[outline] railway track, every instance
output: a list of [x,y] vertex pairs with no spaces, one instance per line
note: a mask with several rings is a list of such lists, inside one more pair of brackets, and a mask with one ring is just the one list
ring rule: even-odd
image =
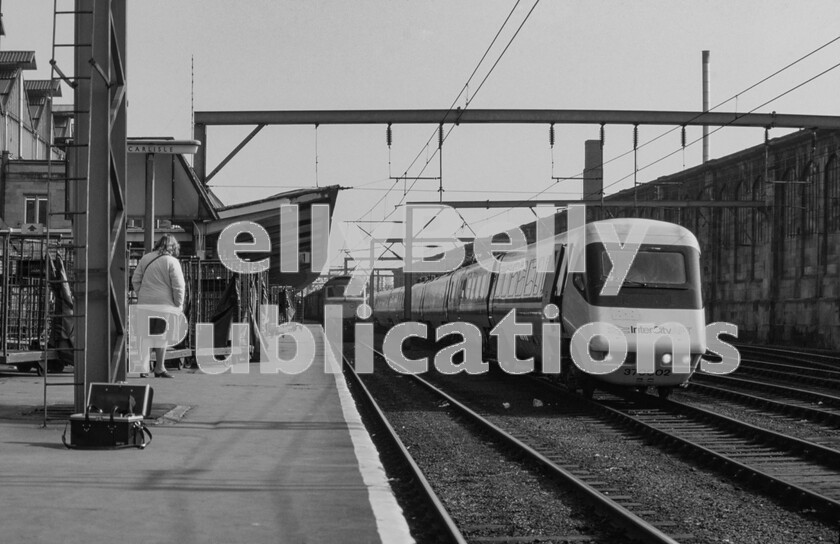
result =
[[833,352],[814,350],[807,350],[755,345],[751,344],[737,344],[736,346],[744,359],[758,359],[765,362],[779,362],[784,363],[799,362],[808,367],[830,370],[840,370],[840,356]]
[[[591,516],[594,511],[599,519],[592,525],[597,526],[606,520],[623,534],[619,541],[650,543],[674,543],[691,541],[693,536],[686,533],[669,535],[664,530],[677,524],[670,520],[649,518],[658,516],[656,512],[648,510],[631,495],[623,493],[576,463],[569,463],[559,451],[547,444],[535,442],[532,437],[507,430],[484,415],[469,407],[430,382],[417,376],[411,376],[413,380],[445,406],[461,423],[462,428],[489,438],[496,448],[503,448],[505,455],[539,470],[543,480],[547,475],[562,487],[573,492],[579,502],[581,498],[588,503]],[[488,537],[478,537],[469,539],[478,542],[510,542],[539,541],[562,542],[616,542],[617,536],[614,531],[608,538],[594,534],[570,534],[516,535],[504,534]],[[484,524],[481,528],[493,530],[493,526]],[[508,527],[498,526],[499,531],[507,531]],[[352,368],[348,365],[348,373],[354,375]],[[540,493],[536,490],[533,495],[539,497]],[[359,380],[360,388],[365,385]]]
[[[723,377],[733,377],[755,381],[759,383],[778,384],[797,384],[807,386],[809,391],[830,395],[840,393],[840,371],[817,369],[799,364],[789,363],[768,362],[757,360],[743,360],[733,376],[728,375]],[[700,374],[705,377],[709,374]]]
[[[810,366],[806,360],[811,354],[789,351],[774,350],[768,350],[773,361],[758,359],[744,359],[735,374],[729,375],[716,375],[697,372],[689,383],[688,391],[760,408],[776,413],[802,418],[825,425],[840,426],[840,370],[831,370]],[[748,348],[756,352],[763,350],[752,346]]]
[[832,448],[752,425],[696,407],[674,401],[642,399],[637,395],[630,398],[608,394],[592,404],[609,418],[618,421],[662,446],[679,451],[696,460],[712,466],[795,507],[814,510],[827,519],[835,520],[840,514],[840,451]]
[[415,522],[411,523],[413,535],[421,540],[457,544],[466,544],[466,540],[419,467],[359,376],[345,358],[343,368],[344,373],[348,378],[348,384],[360,407],[360,411],[366,426],[374,438],[384,462],[390,473],[398,474],[399,478],[392,478],[392,485],[396,487],[397,495],[404,500],[401,505],[411,521]]
[[695,376],[689,384],[687,391],[717,398],[747,406],[757,406],[763,410],[809,420],[816,423],[840,427],[840,397],[817,394],[804,389],[752,382],[748,380],[714,376]]

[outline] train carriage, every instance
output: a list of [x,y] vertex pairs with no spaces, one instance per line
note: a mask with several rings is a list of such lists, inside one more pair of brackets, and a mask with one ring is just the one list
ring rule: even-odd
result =
[[[553,262],[539,261],[534,244],[521,251],[504,254],[485,268],[475,262],[430,281],[412,285],[411,319],[436,327],[446,322],[463,321],[476,325],[483,333],[486,346],[490,346],[489,331],[514,308],[518,322],[532,323],[532,335],[516,339],[516,350],[521,358],[542,356],[542,323],[556,321],[562,323],[563,339],[561,352],[564,359],[562,379],[572,387],[581,386],[589,396],[598,382],[641,388],[656,386],[662,396],[667,396],[673,387],[686,383],[706,350],[705,320],[700,287],[700,246],[691,232],[676,224],[645,219],[622,218],[588,223],[585,228],[585,247],[575,247],[565,232],[554,238],[554,258]],[[569,344],[576,331],[591,324],[606,324],[611,331],[619,331],[627,347],[627,355],[619,368],[606,374],[584,373],[568,359],[570,352]],[[642,234],[638,244],[632,243],[633,259],[621,261],[626,267],[624,280],[613,295],[603,288],[611,279],[613,258],[621,251],[631,251],[627,245],[631,233]],[[597,334],[587,338],[589,356],[596,361],[609,360],[611,346],[606,335]],[[568,273],[572,255],[582,255],[587,271]],[[394,306],[375,306],[374,315],[385,312],[381,320],[393,323]],[[650,372],[640,372],[638,354],[651,362]],[[559,308],[559,317],[546,317],[544,311],[550,303]],[[678,362],[688,367],[689,372],[677,372],[674,366]],[[381,299],[392,301],[388,291]],[[681,335],[669,337],[673,331],[681,331]]]

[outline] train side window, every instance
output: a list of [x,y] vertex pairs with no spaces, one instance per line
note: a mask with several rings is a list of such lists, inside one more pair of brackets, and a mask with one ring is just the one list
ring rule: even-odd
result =
[[532,293],[534,296],[538,296],[542,290],[545,278],[545,272],[537,272],[534,283]]
[[515,295],[521,297],[525,292],[525,285],[527,273],[527,270],[523,270],[517,273],[517,283],[515,293]]
[[510,282],[508,286],[507,293],[510,298],[515,295],[520,272],[510,273]]
[[544,258],[535,262],[534,271],[535,272],[534,277],[531,294],[534,296],[538,296],[541,291],[544,280],[545,274],[542,270],[544,269],[544,264],[548,260]]
[[497,297],[502,298],[507,297],[507,290],[511,275],[508,273],[500,273],[498,285],[497,290]]
[[528,265],[527,276],[524,289],[524,294],[528,296],[532,295],[534,290],[535,277],[536,273],[536,260],[531,260]]
[[559,262],[560,264],[555,281],[556,281],[556,288],[555,292],[557,296],[561,296],[563,291],[568,266],[566,250],[566,246],[560,246],[559,254]]

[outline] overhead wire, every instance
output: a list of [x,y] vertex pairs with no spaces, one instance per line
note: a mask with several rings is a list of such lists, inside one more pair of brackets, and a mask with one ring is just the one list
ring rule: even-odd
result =
[[[447,110],[447,114],[452,111],[460,98],[468,87],[470,82],[484,61],[511,18],[521,0],[517,0],[476,65],[466,82]],[[420,150],[404,172],[403,176],[407,178],[408,171],[415,165],[434,138],[437,133],[436,128],[425,144]],[[427,158],[426,163],[415,181],[406,191],[406,193],[412,189],[417,180],[428,165],[431,160]],[[360,216],[363,217],[372,211],[381,201],[381,198],[367,211]],[[395,180],[393,187],[398,180]],[[384,199],[388,193],[382,197]],[[475,93],[473,93],[473,98],[475,97]]]
[[[447,115],[453,109],[462,95],[468,87],[469,83],[478,70],[507,24],[515,11],[521,0],[517,0],[500,28],[487,48],[464,86],[455,98],[447,111]],[[474,100],[478,92],[487,80],[511,45],[513,41],[519,33],[525,23],[530,17],[540,0],[536,0],[534,4],[529,11],[499,56],[483,79],[478,88],[474,91],[470,100]],[[427,159],[420,172],[412,183],[407,189],[397,205],[382,219],[387,220],[405,200],[408,194],[413,188],[438,151],[434,151]],[[439,133],[439,129],[437,127],[427,142],[406,170],[406,173],[412,168],[427,147]],[[363,216],[367,215],[383,199],[380,199]],[[452,130],[452,126],[443,139],[443,142],[448,137]],[[432,222],[429,222],[419,231],[422,232]],[[457,213],[466,224],[466,220],[460,212]],[[387,196],[387,191],[383,198]]]
[[[745,115],[753,113],[757,110],[775,101],[839,67],[840,67],[840,61],[838,63],[814,76],[781,93],[759,105],[747,112],[738,116],[729,123],[715,128],[708,134],[710,135],[730,126],[737,119]],[[637,169],[637,172],[650,167],[680,152],[680,148],[667,154]],[[605,189],[629,178],[633,174],[629,174],[610,184]],[[695,144],[703,140],[702,136],[687,143],[685,147]]]
[[[713,111],[727,103],[762,84],[839,40],[840,34],[830,40],[755,83],[710,108],[709,111]],[[602,162],[600,166],[605,166],[622,158],[670,134],[681,127],[674,127],[638,145],[636,149],[631,149]],[[820,74],[753,109],[748,113],[751,113],[799,87],[836,68],[836,65]],[[518,204],[524,204],[541,196],[550,188],[556,184],[553,180],[546,188]],[[482,223],[496,218],[516,206],[503,210],[491,216],[474,222],[474,224]],[[602,188],[603,191],[629,178],[632,173]],[[680,150],[662,157],[644,168],[651,166],[668,158]],[[704,113],[699,113],[690,120],[693,121],[701,117]],[[711,132],[716,132],[725,127],[718,127]],[[584,176],[584,171],[574,177]],[[690,144],[696,143],[697,139]]]
[[[733,100],[737,100],[739,96],[753,89],[785,71],[811,56],[839,40],[840,36],[837,36],[815,49],[793,61],[783,67],[723,101],[708,109],[708,111],[712,111]],[[748,113],[752,113],[761,108],[807,84],[827,73],[837,68],[840,64],[840,62],[818,74],[778,95],[773,98],[750,110]],[[636,151],[640,148],[649,145],[671,133],[681,127],[674,127],[646,141],[641,143],[634,149],[618,155],[602,163],[601,166],[607,165]],[[636,172],[646,169],[672,156],[685,147],[692,145],[702,140],[702,137],[688,143],[677,150],[657,159],[635,171]],[[553,182],[544,188],[518,204],[524,204],[541,196],[556,184]],[[491,216],[473,223],[482,223],[488,221],[506,213],[517,206],[512,206],[501,211]],[[499,62],[512,41],[517,35],[515,33],[511,41],[491,68],[491,72]],[[539,2],[539,0],[537,0],[520,26],[517,32],[521,29],[525,22]],[[606,189],[613,186],[630,177],[633,174],[628,175],[604,187]],[[405,200],[405,194],[400,203],[383,219],[388,219]],[[473,95],[473,99],[489,76],[489,71]],[[422,154],[422,149],[412,162],[406,172],[415,164],[417,160]],[[718,127],[712,131],[712,134],[728,126],[729,125]],[[406,192],[410,192],[416,183],[416,179]],[[448,137],[454,127],[450,127],[449,131],[444,138]],[[492,42],[479,64],[481,63],[492,45]],[[426,145],[433,140],[435,134],[433,133]],[[704,114],[700,113],[691,120],[695,120]],[[500,27],[500,30],[494,38],[494,42],[502,30]],[[464,91],[463,89],[454,102],[457,103],[458,98]],[[478,64],[470,78],[477,72]],[[431,160],[431,158],[427,160],[424,170]],[[504,23],[506,24],[510,17],[510,13]],[[459,216],[466,222],[460,212],[458,212]],[[469,80],[464,88],[468,88]],[[519,2],[513,7],[515,9]]]
[[[475,97],[478,93],[510,47],[517,36],[539,3],[540,0],[536,0],[532,7],[523,19],[511,38],[510,39],[489,70],[473,93],[472,99],[475,99]],[[503,24],[503,26],[497,33],[487,51],[489,51],[501,32],[503,28],[507,23],[519,2],[518,0]],[[446,141],[446,140],[454,129],[455,125],[451,125],[442,139],[442,143]],[[466,84],[464,88],[450,107],[447,113],[451,112],[458,99],[467,87]],[[424,166],[424,170],[434,157],[437,151],[434,151]],[[429,141],[431,141],[438,133],[438,129],[436,129]],[[485,52],[479,64],[486,58],[487,52]],[[470,80],[474,75],[478,68],[478,65],[471,75]],[[422,170],[420,174],[421,176],[423,171]],[[412,189],[409,186],[409,191]]]

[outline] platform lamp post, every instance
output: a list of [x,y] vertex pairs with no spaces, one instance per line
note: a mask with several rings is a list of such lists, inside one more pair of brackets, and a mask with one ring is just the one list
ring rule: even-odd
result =
[[142,153],[146,155],[145,170],[145,196],[144,237],[144,252],[149,252],[153,249],[155,236],[155,155],[160,154],[172,155],[177,154],[195,154],[201,142],[194,140],[145,139],[130,139],[127,143],[127,153]]

